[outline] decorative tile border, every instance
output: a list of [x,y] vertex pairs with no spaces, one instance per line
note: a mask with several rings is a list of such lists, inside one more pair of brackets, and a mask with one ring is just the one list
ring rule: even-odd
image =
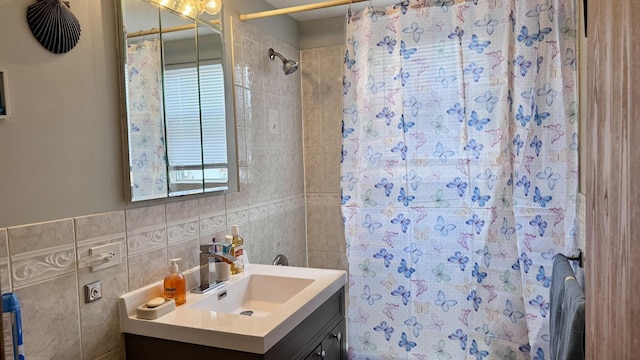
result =
[[127,247],[128,251],[127,255],[130,256],[139,254],[155,250],[164,246],[167,244],[166,239],[166,228],[165,223],[161,225],[145,228],[127,234]]
[[227,224],[232,225],[237,224],[239,225],[248,223],[250,218],[249,217],[249,209],[247,208],[242,208],[240,209],[232,209],[228,211],[227,212]]
[[11,279],[9,261],[9,257],[4,257],[0,259],[0,276],[1,288],[0,290],[3,294],[11,291]]
[[226,230],[227,217],[226,213],[223,211],[212,214],[205,215],[200,217],[199,224],[200,232],[200,236],[207,236],[219,232]]
[[261,219],[267,218],[269,215],[269,209],[270,205],[268,204],[259,204],[261,205],[252,206],[249,210],[249,221],[257,221]]
[[307,204],[310,206],[341,206],[341,201],[340,194],[336,193],[323,193],[321,194],[312,194],[306,196]]
[[181,221],[167,224],[167,236],[168,244],[178,243],[196,238],[198,238],[199,234],[199,222],[198,218],[191,218],[189,219],[185,219]]
[[323,206],[324,203],[323,196],[322,194],[314,194],[312,195],[307,195],[306,198],[308,207],[309,206]]
[[14,290],[23,287],[74,272],[76,268],[75,248],[73,244],[70,244],[16,255],[11,257],[12,286]]

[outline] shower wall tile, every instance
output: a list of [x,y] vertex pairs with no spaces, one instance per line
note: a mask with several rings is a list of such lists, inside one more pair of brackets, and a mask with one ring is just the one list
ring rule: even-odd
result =
[[307,239],[309,251],[321,251],[327,249],[328,245],[326,239],[323,234],[324,218],[324,208],[321,206],[313,206],[307,205]]
[[[258,128],[264,126],[262,130],[265,136],[263,146],[271,148],[283,148],[282,135],[284,128],[284,120],[282,115],[281,98],[269,90],[268,88],[265,97],[265,117],[261,120],[266,122],[263,124],[259,124]],[[281,72],[278,76],[283,76]]]
[[167,242],[166,229],[166,216],[165,205],[158,205],[149,207],[134,209],[126,211],[127,247],[127,254],[130,259],[133,256],[160,249],[166,249]]
[[337,147],[322,147],[322,156],[323,166],[322,164],[323,173],[321,174],[323,187],[322,192],[326,194],[336,193],[340,193],[340,177],[339,175],[341,171],[340,154],[341,148],[336,146]]
[[194,238],[180,243],[172,244],[167,248],[167,259],[179,258],[183,259],[179,263],[179,270],[184,271],[193,268],[199,265],[199,247],[200,243],[199,238]]
[[190,200],[188,201],[184,201],[166,204],[167,228],[167,238],[168,244],[178,243],[199,238],[198,200]]
[[167,253],[167,246],[155,250],[127,257],[128,275],[128,283],[129,291],[132,291],[152,283],[162,280],[165,276],[167,272],[169,264]]
[[[284,76],[283,67],[283,63],[277,56],[274,60],[270,60],[268,53],[268,47],[264,47],[264,53],[260,57],[262,60],[262,65],[264,72],[264,87],[261,91],[267,92],[276,96],[281,96],[283,91],[281,88],[281,80]],[[272,48],[286,58],[291,58],[282,53],[282,47],[275,44]]]
[[183,201],[167,203],[166,206],[166,222],[168,223],[181,222],[187,219],[197,218],[198,214],[198,199]]
[[[117,299],[128,291],[127,284],[128,280],[125,247],[125,211],[120,211],[73,218],[77,244],[78,268],[78,284],[77,291],[80,308],[82,343],[82,353],[84,358],[93,359],[122,346],[118,320]],[[90,271],[89,261],[84,261],[89,255],[89,248],[115,242],[119,242],[121,246],[121,264],[94,272]],[[85,303],[84,286],[98,280],[102,281],[102,300],[90,303]]]
[[7,231],[10,253],[14,255],[50,248],[68,245],[74,243],[73,226],[73,219],[65,219],[63,220],[53,221],[8,228]]
[[346,245],[340,203],[340,182],[341,124],[344,116],[346,122],[350,121],[350,115],[343,113],[342,98],[342,67],[345,47],[341,45],[304,50],[301,53],[302,79],[304,139],[304,156],[307,203],[307,238],[309,253],[308,260],[309,266],[337,269],[346,269]]
[[320,115],[320,106],[317,101],[309,100],[303,103],[303,112],[304,138],[305,148],[318,148],[322,146],[323,134],[323,126]]
[[205,216],[211,214],[216,214],[220,212],[225,210],[226,208],[225,198],[221,196],[213,196],[211,197],[207,197],[198,199],[198,212],[200,216]]
[[[80,305],[80,310],[83,359],[94,359],[105,353],[115,350],[124,345],[122,341],[119,327],[117,302],[119,297],[128,291],[128,279],[126,262],[119,265],[95,272],[90,272],[88,268],[78,272],[78,301]],[[85,303],[84,286],[98,280],[102,281],[102,298],[96,302]]]
[[125,211],[115,211],[113,212],[77,217],[74,218],[74,222],[76,241],[78,242],[82,242],[93,239],[98,239],[105,236],[118,235],[124,236],[125,230]]
[[[94,359],[96,360],[121,360],[125,359],[126,355],[125,348],[123,345],[122,347],[103,355],[97,358]],[[124,339],[122,342],[124,343]]]
[[233,225],[238,225],[245,224],[249,223],[250,218],[249,217],[249,207],[241,207],[234,209],[229,209],[227,212],[227,224],[228,224],[227,228],[229,228]]
[[157,205],[153,206],[139,208],[128,210],[126,212],[126,228],[127,232],[137,231],[141,229],[156,227],[156,226],[164,224],[166,220],[166,216],[165,205]]
[[268,146],[267,137],[268,124],[267,122],[268,116],[265,104],[265,96],[263,92],[251,90],[251,91],[245,91],[245,116],[246,138],[248,148],[262,148]]
[[253,90],[263,91],[263,85],[265,81],[265,76],[263,68],[263,57],[267,56],[267,50],[259,43],[245,36],[243,36],[241,40],[242,52],[242,58],[245,64],[243,72],[244,87]]
[[[74,272],[76,267],[76,262],[73,223],[72,219],[8,228],[8,240],[11,253],[10,259],[11,265],[12,286],[13,290]],[[47,247],[44,245],[57,245]],[[48,239],[53,240],[48,243]]]
[[76,243],[77,265],[78,270],[89,268],[94,260],[90,253],[90,248],[103,245],[110,243],[120,243],[121,264],[126,261],[126,250],[125,243],[126,239],[125,224],[125,215],[124,211],[111,212],[74,218],[74,226],[76,237]]
[[288,258],[289,264],[289,266],[306,267],[308,266],[307,261],[307,254],[305,253],[300,255],[299,255],[292,258]]
[[[322,131],[322,146],[336,148],[340,149],[341,145],[341,126],[343,117],[342,96],[331,95],[323,96],[320,102]],[[334,86],[334,91],[339,94],[341,94],[341,84],[335,84],[339,86]],[[345,115],[345,121],[350,122],[351,117]]]
[[323,182],[323,176],[324,172],[323,165],[322,148],[307,148],[305,151],[305,175],[306,189],[307,193],[322,193],[324,185]]
[[80,324],[77,277],[74,272],[54,279],[15,290],[16,295],[20,301],[23,326],[23,337],[25,345],[25,359],[81,359]]
[[308,102],[320,98],[320,84],[319,80],[320,76],[319,69],[319,64],[318,49],[306,49],[301,51],[301,66],[300,68],[302,80],[302,94],[303,102]]

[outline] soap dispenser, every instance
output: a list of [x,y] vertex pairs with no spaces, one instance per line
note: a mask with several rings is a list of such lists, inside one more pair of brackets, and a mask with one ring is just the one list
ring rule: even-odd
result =
[[170,270],[170,274],[164,278],[164,297],[168,299],[174,299],[177,306],[186,303],[186,283],[185,278],[181,272],[180,274],[177,262],[181,260],[181,258],[175,258],[170,260],[171,261]]

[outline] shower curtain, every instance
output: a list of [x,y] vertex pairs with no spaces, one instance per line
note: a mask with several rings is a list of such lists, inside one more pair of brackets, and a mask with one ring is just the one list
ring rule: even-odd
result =
[[549,291],[554,253],[574,254],[574,226],[577,187],[576,20],[572,0],[478,0],[462,2],[450,0],[403,1],[385,9],[370,8],[348,17],[344,59],[341,194],[349,264],[348,359],[549,359]]
[[128,98],[127,105],[130,137],[129,142],[130,168],[137,170],[131,172],[131,186],[132,198],[138,200],[153,199],[167,196],[168,192],[166,178],[167,168],[165,151],[162,89],[161,41],[157,39],[143,40],[127,47],[127,61],[125,75]]

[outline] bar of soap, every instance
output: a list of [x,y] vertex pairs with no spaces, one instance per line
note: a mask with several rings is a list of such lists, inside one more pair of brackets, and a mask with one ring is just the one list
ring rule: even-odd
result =
[[162,297],[157,297],[152,299],[145,305],[149,308],[155,308],[165,303],[165,299]]

